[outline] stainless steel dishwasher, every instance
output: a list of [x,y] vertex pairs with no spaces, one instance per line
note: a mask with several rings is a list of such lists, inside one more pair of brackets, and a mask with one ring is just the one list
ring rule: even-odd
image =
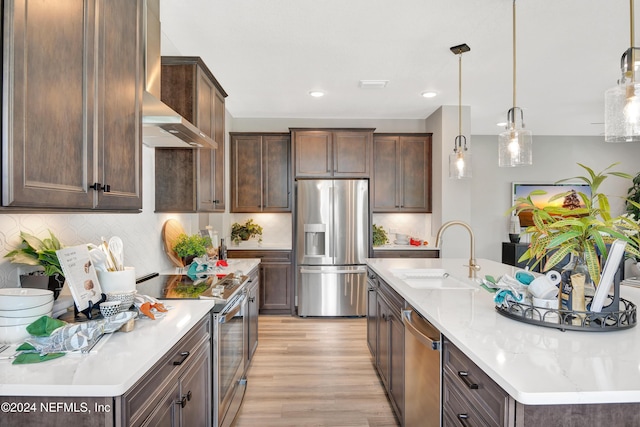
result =
[[441,344],[441,336],[439,330],[416,312],[410,305],[403,313],[402,319],[405,326],[405,426],[439,427],[441,418]]

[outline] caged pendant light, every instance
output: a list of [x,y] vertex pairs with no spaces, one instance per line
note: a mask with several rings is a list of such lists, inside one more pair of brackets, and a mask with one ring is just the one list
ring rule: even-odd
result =
[[624,142],[640,142],[640,84],[636,80],[636,74],[638,70],[640,58],[640,48],[634,47],[634,0],[630,0],[630,47],[623,54],[621,60],[621,76],[616,86],[605,92],[605,141],[613,143]]
[[499,139],[498,143],[499,151],[499,167],[511,167],[532,165],[532,131],[523,129],[525,128],[522,109],[516,106],[516,0],[513,3],[513,107],[508,110],[506,130],[499,134]]
[[458,87],[459,91],[458,109],[459,117],[459,132],[454,141],[454,150],[449,156],[449,177],[454,179],[471,178],[472,174],[471,169],[471,154],[468,149],[466,137],[462,133],[462,53],[470,51],[470,47],[466,44],[462,44],[449,49],[458,56],[459,68],[459,83]]

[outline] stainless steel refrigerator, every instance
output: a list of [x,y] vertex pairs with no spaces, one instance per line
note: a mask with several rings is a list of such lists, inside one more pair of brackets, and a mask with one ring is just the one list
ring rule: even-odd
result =
[[366,273],[365,260],[368,256],[369,248],[369,203],[368,180],[362,179],[322,179],[318,180],[298,180],[296,200],[296,268],[298,316],[366,316]]

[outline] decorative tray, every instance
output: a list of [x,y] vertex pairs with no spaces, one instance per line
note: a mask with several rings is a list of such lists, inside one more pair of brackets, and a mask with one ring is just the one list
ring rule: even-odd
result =
[[[512,319],[531,324],[559,329],[563,331],[570,330],[593,332],[604,332],[632,328],[637,324],[636,304],[619,297],[614,299],[612,303],[600,312],[553,309],[538,307],[529,304],[509,301],[506,305],[495,306],[498,313]],[[588,308],[593,297],[585,296],[586,305]]]

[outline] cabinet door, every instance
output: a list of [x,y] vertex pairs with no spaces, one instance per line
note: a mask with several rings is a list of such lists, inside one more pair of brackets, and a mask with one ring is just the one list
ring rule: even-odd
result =
[[392,212],[400,210],[400,194],[398,190],[400,178],[399,157],[399,136],[374,136],[373,149],[373,163],[372,196],[373,212]]
[[249,314],[248,319],[248,358],[247,362],[250,363],[257,348],[258,344],[258,330],[259,308],[260,301],[259,296],[259,280],[256,275],[255,281],[251,283],[248,293],[248,310]]
[[333,175],[332,132],[326,131],[294,131],[295,173],[295,177],[329,177]]
[[184,427],[193,426],[199,426],[206,427],[211,426],[211,377],[212,379],[211,370],[210,347],[207,342],[201,352],[181,378],[180,383],[180,401],[185,402],[181,399],[187,398],[183,408],[180,403],[180,415],[181,421],[180,425]]
[[92,2],[80,0],[29,2],[25,0],[4,0],[4,16],[3,111],[5,115],[2,126],[2,206],[33,207],[92,208],[94,200],[94,192],[88,188],[94,177],[94,163],[86,161],[94,156],[93,137],[95,94],[93,90],[96,77],[92,70],[93,54],[85,48],[94,44],[93,32],[96,11]]
[[390,323],[390,355],[389,368],[390,372],[389,379],[389,391],[392,397],[392,402],[395,403],[396,413],[399,419],[403,419],[405,394],[404,381],[404,352],[404,328],[399,311],[390,314],[389,325]]
[[95,191],[97,198],[96,209],[142,209],[142,168],[141,121],[143,84],[142,77],[143,64],[142,33],[142,0],[111,0],[98,3],[100,7],[99,44],[97,64],[98,75],[97,122],[97,162],[98,168],[96,182],[110,186],[110,191]]
[[359,177],[364,178],[369,177],[371,158],[372,133],[368,131],[349,131],[347,132],[335,132],[333,136],[333,176],[338,177]]
[[376,297],[377,299],[377,293],[376,286],[371,277],[368,277],[367,282],[367,343],[375,362],[377,358],[377,326],[378,318]]
[[262,151],[262,167],[263,175],[262,186],[263,196],[262,211],[267,212],[291,212],[291,199],[290,195],[291,191],[290,166],[290,137],[287,135],[274,136],[270,135],[266,135],[261,139],[263,140]]
[[431,212],[431,137],[400,137],[400,172],[401,174],[399,191],[401,195],[400,204],[402,211],[409,212]]
[[155,212],[194,212],[196,208],[195,184],[198,170],[192,165],[197,164],[198,153],[196,149],[170,148],[155,148]]
[[[214,127],[214,108],[215,88],[204,72],[199,67],[195,67],[196,77],[196,86],[195,97],[196,95],[195,125],[205,134],[213,139]],[[214,198],[213,190],[214,170],[214,163],[213,150],[209,149],[198,149],[198,170],[197,193],[197,211],[213,211],[215,207],[213,202]]]
[[225,200],[225,118],[225,101],[224,96],[216,90],[214,100],[214,127],[213,138],[218,144],[217,149],[212,152],[214,173],[213,171],[213,211],[220,212],[224,212],[226,207]]
[[260,313],[268,312],[274,314],[289,314],[292,310],[292,290],[293,292],[292,268],[291,264],[266,263],[262,262],[260,267],[261,273],[260,284],[261,284],[260,307]]
[[262,139],[260,135],[233,135],[231,141],[231,171],[232,177],[231,200],[230,212],[260,212],[262,204]]
[[151,414],[141,425],[144,427],[175,427],[179,426],[179,420],[178,416],[179,412],[179,408],[178,404],[180,396],[179,384],[177,381]]
[[376,299],[377,303],[377,313],[378,317],[377,326],[377,350],[376,365],[381,378],[386,388],[389,389],[389,381],[390,371],[389,367],[390,347],[390,334],[389,319],[390,309],[388,305],[379,294]]

